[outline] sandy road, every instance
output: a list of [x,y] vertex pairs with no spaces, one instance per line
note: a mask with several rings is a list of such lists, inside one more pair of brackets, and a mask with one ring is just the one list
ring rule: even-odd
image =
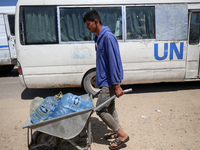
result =
[[[122,98],[116,99],[116,103],[121,124],[124,129],[129,135],[131,139],[123,150],[190,150],[196,150],[200,149],[200,82],[189,82],[187,83],[170,83],[146,84],[123,86],[124,89],[132,87],[133,91],[132,93],[124,95]],[[79,95],[86,93],[82,88],[47,89],[26,89],[21,86],[18,79],[16,70],[13,70],[12,72],[6,75],[0,75],[0,120],[0,150],[23,150],[27,149],[26,137],[27,133],[22,127],[29,115],[29,107],[31,102],[34,97],[39,96],[44,97],[57,94],[60,90],[64,93],[70,92]],[[97,116],[93,114],[91,119],[92,123],[93,140],[92,149],[97,150],[107,150],[109,142],[104,140],[103,137],[104,133],[109,131]],[[67,143],[63,142],[60,150],[71,149]],[[95,98],[93,102],[97,102]]]

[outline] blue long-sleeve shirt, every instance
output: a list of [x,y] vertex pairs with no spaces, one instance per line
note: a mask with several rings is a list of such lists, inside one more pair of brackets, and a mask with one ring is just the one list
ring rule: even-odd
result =
[[107,86],[111,85],[118,84],[123,80],[123,70],[121,58],[119,48],[118,42],[116,38],[107,26],[103,26],[98,37],[97,36],[95,37],[96,53],[96,83],[98,87]]

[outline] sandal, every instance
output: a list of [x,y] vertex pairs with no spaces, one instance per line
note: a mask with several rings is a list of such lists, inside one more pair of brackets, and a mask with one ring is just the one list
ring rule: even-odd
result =
[[106,140],[110,139],[114,139],[117,138],[117,134],[113,132],[109,133],[108,133],[104,135],[104,139]]
[[123,141],[122,141],[116,138],[115,140],[110,143],[112,144],[113,143],[117,145],[118,146],[111,146],[110,144],[109,149],[114,150],[121,148],[126,145],[124,144],[129,141],[129,136]]

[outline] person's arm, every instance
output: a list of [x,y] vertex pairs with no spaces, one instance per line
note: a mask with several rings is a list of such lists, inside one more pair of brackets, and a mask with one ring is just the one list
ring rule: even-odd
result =
[[118,43],[117,39],[111,35],[107,36],[104,40],[106,41],[104,41],[105,45],[105,51],[108,63],[108,67],[107,65],[106,67],[110,68],[108,69],[110,78],[109,79],[111,83],[111,85],[115,85],[120,84],[123,78],[123,70],[120,54]]
[[106,53],[108,58],[109,64],[110,79],[113,86],[114,84],[115,88],[115,93],[118,98],[124,94],[124,93],[120,85],[121,81],[123,78],[123,71],[121,59],[119,49],[118,43],[117,39],[112,36],[108,36],[106,40]]
[[113,86],[115,86],[115,93],[118,98],[124,94],[124,93],[120,85],[121,84],[117,84]]

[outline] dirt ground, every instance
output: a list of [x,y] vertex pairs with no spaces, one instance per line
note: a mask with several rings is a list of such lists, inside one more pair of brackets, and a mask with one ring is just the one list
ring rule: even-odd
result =
[[[129,141],[123,149],[126,150],[199,150],[200,148],[200,82],[191,82],[187,83],[170,83],[148,84],[124,86],[122,88],[132,88],[133,92],[127,94],[116,100],[116,105],[120,121],[124,131],[128,133],[130,137]],[[29,108],[31,103],[31,99],[33,97],[37,95],[36,91],[27,90],[22,88],[22,92],[15,95],[8,94],[13,90],[17,90],[11,87],[10,91],[1,91],[1,95],[0,116],[1,120],[0,127],[0,150],[27,150],[27,130],[21,128],[29,116]],[[93,139],[92,148],[94,150],[104,150],[108,149],[109,142],[103,139],[104,134],[109,131],[96,114],[93,114],[91,118],[92,124]],[[61,146],[60,150],[68,150],[72,149],[66,141],[64,141]],[[75,93],[79,93],[83,89],[75,89]],[[34,93],[31,98],[27,97],[31,92]],[[97,102],[95,98],[93,102]],[[15,99],[11,98],[12,95]],[[27,94],[23,93],[27,92]]]

